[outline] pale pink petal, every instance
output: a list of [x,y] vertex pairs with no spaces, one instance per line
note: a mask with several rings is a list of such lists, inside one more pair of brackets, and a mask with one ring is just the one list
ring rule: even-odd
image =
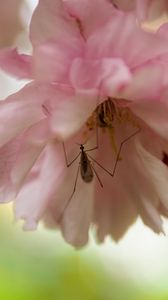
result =
[[168,24],[166,23],[161,26],[159,28],[157,32],[157,34],[166,39],[168,39]]
[[35,163],[41,152],[42,152],[46,145],[49,140],[49,139],[53,138],[52,133],[50,133],[49,124],[49,123],[48,119],[45,119],[29,128],[24,134],[21,141],[20,142],[20,150],[10,175],[11,181],[17,192],[20,189],[21,185],[27,174],[28,174]]
[[[167,209],[168,201],[168,188],[167,184],[168,178],[168,171],[166,166],[157,158],[144,149],[138,141],[143,133],[139,133],[133,138],[126,142],[122,149],[121,157],[122,159],[118,162],[114,177],[112,177],[99,167],[95,166],[103,185],[104,185],[102,190],[97,180],[95,200],[95,222],[97,226],[97,231],[99,240],[102,241],[106,235],[111,234],[114,239],[118,240],[132,223],[135,219],[138,212],[147,226],[148,225],[156,232],[162,232],[162,221],[158,212],[160,201]],[[109,136],[108,138],[104,133],[100,143],[97,160],[103,167],[112,172],[116,157],[110,144]],[[118,128],[115,136],[118,148],[124,137],[122,136],[125,130],[119,131],[123,127]],[[120,142],[118,139],[120,135]]]
[[[138,193],[138,189],[135,191],[136,185],[134,189],[135,196],[135,200],[139,212],[141,217],[145,224],[149,226],[154,232],[158,233],[163,232],[162,224],[163,224],[162,220],[160,216],[159,210],[160,200],[166,208],[168,205],[167,181],[168,175],[168,171],[166,167],[159,159],[152,155],[138,142],[136,145],[136,148],[139,159],[136,163],[137,164],[138,178],[139,178],[138,183],[142,191]],[[158,173],[157,180],[156,177],[156,173]],[[160,187],[158,186],[160,182]],[[141,174],[141,177],[138,176]]]
[[63,83],[64,82],[68,82],[69,69],[74,58],[82,55],[83,45],[79,40],[72,36],[68,38],[64,39],[65,38],[60,38],[57,42],[51,41],[46,42],[34,48],[34,56],[33,54],[34,62],[33,67],[35,79],[42,81],[52,82],[54,81]]
[[167,219],[168,215],[168,211],[164,206],[161,202],[158,208],[159,213],[164,217],[166,217]]
[[80,91],[80,95],[79,93],[74,94],[74,91],[70,89],[68,92],[62,91],[57,89],[54,96],[55,102],[54,100],[54,105],[51,116],[51,129],[55,132],[56,136],[62,140],[66,139],[72,135],[79,131],[79,130],[85,123],[96,107],[98,99],[97,91],[93,89],[88,91]]
[[136,207],[133,202],[128,196],[124,188],[122,188],[115,182],[109,190],[108,184],[110,183],[110,187],[113,179],[108,179],[101,175],[102,181],[106,180],[107,184],[106,183],[103,189],[97,185],[95,199],[96,199],[95,204],[95,217],[94,215],[97,231],[97,235],[99,242],[103,242],[106,236],[111,235],[116,242],[125,234],[128,229],[135,221],[137,217],[137,211]]
[[0,185],[0,201],[2,202],[10,200],[14,198],[21,187],[23,181],[35,163],[40,154],[46,145],[49,139],[52,139],[53,137],[52,133],[50,132],[49,123],[48,119],[44,119],[39,122],[31,127],[24,133],[19,136],[2,147],[0,149],[0,166],[1,170]]
[[[146,32],[140,29],[136,23],[134,16],[130,14],[123,15],[122,17],[114,16],[113,19],[104,26],[98,30],[93,33],[88,39],[87,46],[88,51],[87,56],[88,59],[100,59],[106,57],[110,58],[115,57],[122,57],[125,63],[129,65],[130,68],[134,68],[148,62],[153,60],[157,57],[163,54],[167,53],[168,45],[168,41],[158,36],[153,33]],[[99,45],[101,40],[101,46]]]
[[[122,160],[118,162],[117,168],[114,177],[111,176],[95,163],[94,162],[94,166],[103,185],[103,189],[96,178],[95,196],[95,200],[94,221],[96,225],[97,231],[97,237],[101,243],[107,235],[111,235],[117,242],[128,229],[130,225],[134,222],[137,216],[137,211],[135,203],[133,202],[132,195],[130,195],[131,191],[127,190],[127,184],[129,187],[129,183],[126,182],[126,178],[131,180],[130,175],[130,158],[128,162],[128,155],[125,153],[132,153],[130,146],[131,141],[125,145],[121,154]],[[99,149],[98,154],[96,159],[104,168],[112,173],[113,172],[116,156],[112,147],[109,133],[103,133],[99,143]],[[133,181],[131,184],[134,185]]]
[[[85,245],[88,241],[88,233],[90,225],[92,220],[93,200],[93,188],[94,188],[93,184],[90,184],[84,183],[79,174],[78,182],[77,184],[77,188],[69,204],[64,213],[63,217],[61,221],[61,226],[63,235],[66,241],[76,247],[81,247]],[[72,188],[73,190],[73,185]]]
[[66,85],[52,84],[43,84],[39,85],[29,84],[19,92],[11,96],[0,104],[0,114],[1,120],[0,129],[1,139],[0,144],[2,145],[8,142],[12,138],[24,131],[34,124],[47,117],[50,119],[50,125],[55,138],[66,139],[77,132],[94,110],[98,102],[97,90],[80,91],[80,94],[75,93],[71,87]]
[[152,204],[148,199],[142,198],[141,201],[139,201],[137,205],[138,205],[138,209],[141,217],[144,223],[145,224],[153,230],[154,232],[159,233],[164,232],[163,229],[163,222],[158,211]]
[[[168,195],[167,191],[168,173],[168,169],[166,165],[160,160],[149,152],[145,150],[142,146],[137,144],[137,152],[139,156],[140,154],[141,159],[141,163],[144,164],[144,170],[147,175],[148,173],[149,178],[151,179],[151,183],[155,192],[159,199],[166,209],[168,209]],[[154,148],[154,143],[153,146]]]
[[145,64],[145,65],[135,69],[132,74],[132,79],[129,85],[126,86],[125,89],[117,94],[117,98],[127,99],[133,101],[151,100],[157,100],[160,96],[161,91],[164,86],[165,82],[165,79],[168,75],[164,73],[164,69],[160,63],[159,65],[156,61],[156,63],[151,63]]
[[113,96],[114,92],[118,91],[128,84],[131,80],[131,75],[127,67],[121,59],[110,59],[106,58],[99,60],[88,60],[76,58],[72,64],[70,75],[70,79],[75,90],[88,90],[94,88],[100,90],[100,94],[107,96]]
[[20,142],[21,138],[19,136],[18,138],[11,141],[2,147],[0,149],[0,196],[0,202],[7,202],[13,200],[15,195],[13,189],[12,182],[11,184],[10,174],[14,164],[18,156],[18,155],[20,148]]
[[38,174],[35,178],[31,178],[31,173],[18,195],[15,204],[15,210],[17,219],[21,218],[25,220],[24,228],[29,230],[34,228],[39,219],[42,217],[49,202],[53,197],[58,187],[62,180],[64,173],[65,166],[62,160],[64,158],[62,155],[62,145],[57,145],[50,143],[46,148],[43,154],[42,161],[40,161],[40,166]]
[[109,0],[116,8],[126,11],[134,10],[136,7],[136,0]]
[[1,146],[8,142],[11,139],[15,137],[26,129],[30,126],[36,123],[45,117],[42,109],[42,105],[43,101],[46,101],[49,94],[50,90],[48,86],[36,86],[32,84],[28,84],[22,89],[18,92],[8,97],[5,101],[1,101],[0,106],[0,134],[1,138],[0,143]]
[[110,1],[119,9],[126,11],[134,11],[139,21],[143,21],[148,20],[148,21],[159,18],[161,16],[168,11],[168,4],[167,0],[122,0],[108,0]]
[[147,17],[149,5],[149,2],[151,2],[151,0],[137,0],[135,1],[136,3],[136,12],[139,20],[142,21],[146,19]]
[[168,106],[166,93],[163,100],[157,101],[158,100],[152,101],[141,101],[135,102],[131,104],[131,110],[146,123],[158,134],[162,137],[166,139],[168,138],[168,117],[167,119],[168,113]]
[[111,18],[113,18],[113,14],[116,13],[110,1],[102,0],[91,0],[93,1],[85,0],[80,0],[80,2],[77,0],[63,0],[65,7],[70,15],[78,20],[78,21],[80,25],[81,33],[85,38],[89,36],[90,34],[104,25]]
[[17,50],[15,49],[12,50],[8,49],[1,49],[0,52],[0,68],[4,70],[5,72],[9,73],[14,76],[15,76],[20,79],[31,79],[32,77],[32,57],[28,55],[22,54],[18,54]]
[[40,0],[38,5],[34,12],[31,22],[30,27],[30,38],[34,46],[43,42],[44,42],[49,39],[53,39],[56,40],[62,38],[65,40],[72,36],[75,37],[79,37],[80,33],[75,20],[71,17],[69,15],[64,8],[64,4],[63,4],[62,0],[53,1],[49,0]]

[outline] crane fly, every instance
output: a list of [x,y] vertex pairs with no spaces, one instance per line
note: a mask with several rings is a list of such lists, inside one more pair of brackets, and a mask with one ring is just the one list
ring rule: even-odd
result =
[[86,183],[91,183],[93,180],[95,175],[101,187],[103,188],[103,185],[99,176],[93,165],[94,163],[100,167],[102,169],[109,175],[112,177],[116,174],[115,173],[118,161],[120,160],[120,156],[123,145],[130,139],[136,135],[140,130],[139,128],[138,130],[128,137],[121,142],[117,155],[112,171],[107,170],[107,169],[94,159],[88,152],[90,152],[98,149],[98,142],[97,140],[97,145],[94,147],[89,149],[85,149],[84,144],[79,144],[80,148],[80,151],[74,159],[70,162],[68,162],[68,160],[67,156],[64,142],[62,143],[65,157],[66,165],[69,168],[79,157],[79,163],[75,179],[74,187],[71,195],[65,206],[62,211],[59,220],[62,218],[64,212],[68,206],[76,190],[77,182],[79,174],[79,170],[82,180]]

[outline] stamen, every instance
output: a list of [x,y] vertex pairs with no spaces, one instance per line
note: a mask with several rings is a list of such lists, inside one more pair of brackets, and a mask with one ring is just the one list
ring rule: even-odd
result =
[[108,97],[107,100],[106,100],[99,105],[97,107],[93,113],[88,119],[86,123],[87,130],[87,132],[89,128],[89,131],[95,130],[99,126],[103,131],[108,130],[113,151],[114,151],[117,156],[118,151],[115,136],[115,127],[123,123],[129,123],[134,127],[140,128],[138,123],[134,118],[131,112],[128,107],[121,107],[117,104],[116,99],[115,99]]
[[97,125],[102,128],[112,128],[113,126],[115,112],[115,108],[113,102],[109,97],[108,99],[98,106],[96,110],[97,120]]

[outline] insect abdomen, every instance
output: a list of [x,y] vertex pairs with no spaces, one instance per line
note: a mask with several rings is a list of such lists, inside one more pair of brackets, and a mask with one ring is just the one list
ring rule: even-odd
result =
[[93,179],[93,174],[94,176],[93,172],[89,159],[87,157],[86,153],[81,153],[80,168],[81,176],[83,180],[87,183],[88,181],[88,183],[92,181]]

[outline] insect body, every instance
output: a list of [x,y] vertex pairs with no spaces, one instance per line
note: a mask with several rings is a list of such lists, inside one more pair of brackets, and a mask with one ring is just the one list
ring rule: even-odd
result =
[[105,169],[93,158],[88,154],[87,153],[87,152],[95,150],[99,147],[97,146],[96,146],[93,148],[85,150],[84,145],[85,144],[80,144],[80,151],[76,157],[69,163],[68,161],[64,143],[63,142],[63,147],[65,158],[66,163],[67,167],[69,167],[80,157],[79,165],[77,171],[74,186],[72,193],[64,208],[58,221],[62,218],[64,212],[68,206],[76,190],[77,183],[79,172],[80,169],[81,179],[86,183],[91,183],[93,180],[95,174],[97,178],[101,187],[103,187],[103,185],[95,169],[92,162],[97,163],[99,166],[100,167],[101,167],[107,172],[111,175],[114,176],[111,174]]
[[85,152],[84,147],[82,143],[80,146],[81,153],[79,154],[81,155],[80,158],[80,170],[81,176],[84,182],[88,183],[92,181],[94,176],[93,170],[93,166],[91,164],[90,160],[89,160],[87,155],[86,153],[87,149]]

